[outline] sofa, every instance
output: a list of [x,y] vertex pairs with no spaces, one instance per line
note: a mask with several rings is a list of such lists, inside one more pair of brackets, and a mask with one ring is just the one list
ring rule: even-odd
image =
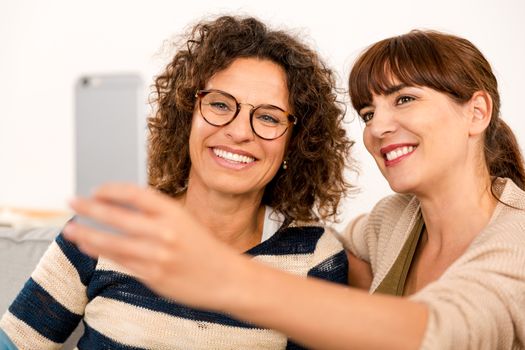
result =
[[[52,226],[48,227],[30,228],[20,228],[0,227],[0,314],[2,316],[27,280],[45,251],[58,234],[61,228]],[[74,349],[77,342],[83,331],[81,323],[62,347],[67,350]]]

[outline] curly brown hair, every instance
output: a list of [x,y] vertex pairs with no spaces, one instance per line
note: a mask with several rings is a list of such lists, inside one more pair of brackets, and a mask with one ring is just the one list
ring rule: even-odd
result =
[[195,95],[215,73],[226,68],[236,59],[250,57],[269,60],[281,66],[286,74],[289,93],[289,103],[299,122],[294,126],[286,156],[288,170],[280,169],[265,189],[262,202],[285,216],[286,220],[313,221],[323,220],[335,215],[341,198],[352,186],[345,180],[344,172],[353,142],[349,140],[343,127],[344,107],[336,98],[335,81],[332,71],[326,67],[315,52],[286,32],[270,30],[256,18],[223,16],[214,20],[199,22],[193,27],[178,46],[175,55],[164,71],[155,79],[153,97],[157,112],[149,120],[149,184],[172,197],[184,193],[191,164],[188,143],[196,100]]

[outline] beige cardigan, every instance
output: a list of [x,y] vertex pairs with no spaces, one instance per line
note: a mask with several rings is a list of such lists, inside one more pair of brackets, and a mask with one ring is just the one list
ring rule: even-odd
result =
[[[514,209],[499,202],[496,207],[490,222],[474,240],[462,256],[455,261],[443,274],[439,279],[408,298],[414,301],[424,303],[429,307],[429,318],[421,349],[525,349],[525,192],[518,188],[510,179],[496,179],[495,191],[503,202],[520,209]],[[370,263],[374,278],[369,292],[374,292],[392,266],[412,228],[421,214],[419,201],[413,196],[396,194],[385,198],[378,203],[369,215],[359,217],[350,223],[343,234],[346,247],[355,255]]]

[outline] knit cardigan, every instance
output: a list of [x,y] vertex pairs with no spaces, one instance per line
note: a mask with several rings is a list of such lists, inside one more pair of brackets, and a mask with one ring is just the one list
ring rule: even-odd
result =
[[[80,321],[84,322],[85,332],[77,345],[79,349],[123,349],[127,350],[152,349],[301,349],[283,334],[240,321],[224,314],[194,309],[156,295],[122,267],[105,258],[93,259],[79,251],[76,246],[59,235],[55,242],[51,245],[23,289],[0,321],[0,327],[14,344],[21,349],[58,349]],[[314,277],[342,284],[347,284],[348,261],[341,244],[334,234],[321,227],[307,226],[282,229],[265,241],[245,252],[255,260],[304,277]]]
[[[508,179],[496,179],[495,192],[500,199],[488,224],[476,237],[464,253],[444,272],[440,278],[409,297],[413,301],[428,305],[429,315],[421,349],[525,349],[525,192]],[[421,217],[420,203],[413,195],[394,194],[380,201],[369,215],[359,217],[349,224],[343,235],[346,247],[356,256],[370,263],[374,275],[370,290],[372,294],[390,270],[414,225]]]

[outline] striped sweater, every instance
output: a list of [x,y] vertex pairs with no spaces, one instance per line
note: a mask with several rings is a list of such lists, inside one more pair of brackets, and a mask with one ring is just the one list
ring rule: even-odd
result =
[[[301,348],[287,339],[284,335],[272,330],[262,329],[222,314],[193,309],[157,296],[123,268],[102,257],[96,260],[82,253],[60,234],[49,248],[20,293],[0,321],[0,326],[14,344],[21,349],[58,349],[80,322],[84,323],[85,331],[78,343],[78,349],[292,349]],[[270,238],[246,252],[256,260],[298,275],[315,277],[346,284],[348,263],[341,245],[331,232],[320,227],[305,226],[301,227],[289,227],[278,232]]]

